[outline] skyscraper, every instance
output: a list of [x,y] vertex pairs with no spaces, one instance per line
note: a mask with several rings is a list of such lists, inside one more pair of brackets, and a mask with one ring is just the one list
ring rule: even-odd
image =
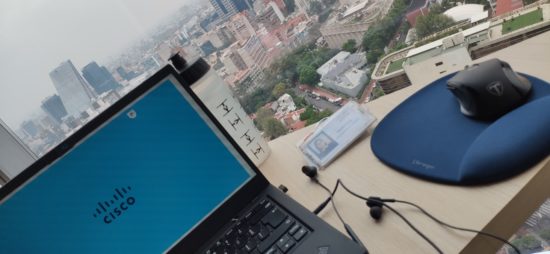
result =
[[78,118],[81,112],[88,109],[95,94],[78,72],[71,61],[69,60],[63,62],[48,74],[54,85],[68,114],[72,115]]
[[24,121],[21,125],[22,130],[28,135],[32,137],[34,137],[38,135],[39,131],[39,129],[37,125],[31,120],[26,120],[28,121]]
[[230,17],[236,14],[237,13],[247,9],[252,9],[252,6],[248,0],[210,0],[211,5],[215,8],[216,12],[220,18],[225,18]]
[[94,61],[83,67],[82,72],[83,76],[93,88],[98,95],[108,91],[116,89],[122,86],[116,81],[108,70],[103,66],[101,67]]
[[62,122],[62,118],[66,116],[68,114],[66,109],[65,108],[59,95],[55,94],[53,95],[48,97],[42,101],[41,108],[53,119],[59,123],[61,123]]

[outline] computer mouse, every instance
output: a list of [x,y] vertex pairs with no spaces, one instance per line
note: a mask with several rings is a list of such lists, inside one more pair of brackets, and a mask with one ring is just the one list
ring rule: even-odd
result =
[[529,80],[512,70],[511,66],[507,63],[498,59],[492,59],[484,62],[468,66],[463,70],[447,81],[447,87],[454,95],[457,99],[460,105],[460,109],[463,114],[469,117],[482,120],[494,120],[509,112],[523,104],[527,99],[531,91],[531,84]]

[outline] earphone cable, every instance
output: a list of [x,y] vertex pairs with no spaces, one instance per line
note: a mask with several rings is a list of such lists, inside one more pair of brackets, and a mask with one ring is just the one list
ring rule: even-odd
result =
[[399,212],[392,207],[379,200],[367,198],[360,195],[354,192],[346,186],[344,184],[340,179],[338,179],[336,185],[342,185],[342,186],[347,192],[356,197],[365,201],[369,201],[377,203],[386,207],[396,214],[397,215],[414,231],[433,247],[440,254],[444,252],[430,239],[430,238],[425,235],[419,230],[404,216]]
[[514,249],[516,253],[521,254],[520,250],[514,245],[508,241],[507,240],[495,235],[485,232],[472,229],[464,228],[451,225],[438,219],[434,216],[418,205],[414,203],[406,201],[400,200],[395,200],[396,203],[401,203],[406,204],[412,206],[416,208],[431,219],[441,225],[457,230],[469,232],[476,233],[489,237],[493,238],[502,242]]

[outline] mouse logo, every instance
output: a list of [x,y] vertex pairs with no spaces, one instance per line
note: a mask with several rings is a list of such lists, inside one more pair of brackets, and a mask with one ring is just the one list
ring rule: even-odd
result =
[[503,95],[504,89],[502,83],[498,82],[492,82],[494,83],[490,83],[487,87],[488,92],[491,93],[491,94],[499,97]]
[[129,192],[132,190],[131,186],[126,186],[128,187],[115,188],[114,192],[111,198],[106,201],[97,202],[97,206],[95,211],[92,216],[95,218],[100,218],[106,224],[111,224],[115,220],[121,216],[129,209],[135,204],[135,197]]

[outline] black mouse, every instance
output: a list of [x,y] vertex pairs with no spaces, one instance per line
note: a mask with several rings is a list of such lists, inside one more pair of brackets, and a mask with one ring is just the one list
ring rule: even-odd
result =
[[531,84],[529,80],[513,71],[509,64],[498,59],[492,59],[481,63],[468,66],[453,77],[447,81],[447,88],[453,93],[460,103],[460,109],[463,114],[469,117],[482,120],[494,120],[523,104],[527,99],[531,91]]

